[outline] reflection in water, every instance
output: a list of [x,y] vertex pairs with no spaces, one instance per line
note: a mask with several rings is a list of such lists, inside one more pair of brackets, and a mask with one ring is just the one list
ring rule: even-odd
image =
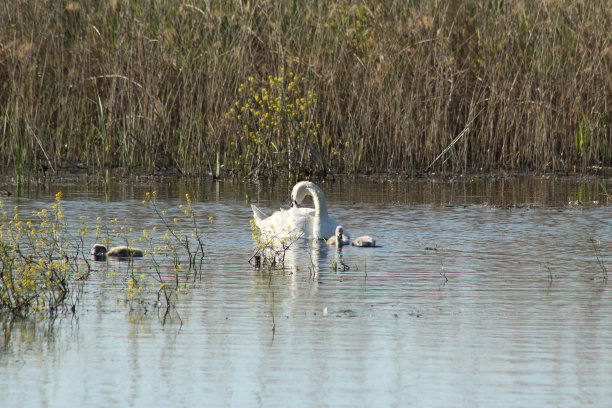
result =
[[[136,233],[155,224],[141,202],[144,192],[157,188],[161,206],[176,207],[186,192],[197,199],[193,207],[202,219],[215,218],[205,231],[206,255],[203,275],[192,280],[193,288],[181,295],[178,309],[183,325],[176,319],[162,326],[154,308],[132,308],[123,295],[124,282],[133,273],[151,278],[152,269],[146,258],[131,265],[124,263],[97,263],[79,301],[77,319],[68,317],[51,322],[2,321],[3,337],[0,354],[2,406],[130,405],[217,406],[317,406],[605,406],[612,397],[612,316],[609,312],[612,299],[602,266],[611,269],[612,213],[598,184],[534,178],[513,180],[340,182],[323,184],[332,215],[354,235],[375,235],[381,248],[328,248],[324,243],[298,242],[287,253],[284,270],[253,269],[248,263],[253,246],[249,225],[251,213],[246,196],[268,210],[288,195],[291,185],[257,186],[228,183],[119,186],[109,192],[81,186],[63,186],[67,218],[95,213],[105,217],[129,217]],[[36,208],[51,201],[58,188],[20,201],[19,206]]]

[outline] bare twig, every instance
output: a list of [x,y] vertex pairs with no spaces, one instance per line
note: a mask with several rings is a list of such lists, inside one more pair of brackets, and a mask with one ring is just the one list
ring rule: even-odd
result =
[[447,152],[466,134],[469,132],[472,123],[480,114],[484,109],[483,108],[474,116],[470,119],[458,136],[454,138],[448,146],[432,161],[425,171],[429,171],[434,164]]

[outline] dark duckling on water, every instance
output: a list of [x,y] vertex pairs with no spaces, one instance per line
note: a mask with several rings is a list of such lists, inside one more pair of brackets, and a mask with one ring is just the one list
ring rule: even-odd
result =
[[113,247],[109,250],[102,244],[94,244],[91,250],[91,253],[96,260],[101,260],[107,257],[124,258],[143,257],[143,251],[139,249],[135,248],[131,248],[127,246],[119,246]]

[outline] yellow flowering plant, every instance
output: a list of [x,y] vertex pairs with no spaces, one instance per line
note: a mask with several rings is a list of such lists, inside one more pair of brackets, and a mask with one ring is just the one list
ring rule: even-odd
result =
[[270,75],[267,80],[259,81],[252,77],[239,86],[237,100],[226,114],[226,118],[234,123],[235,135],[234,141],[230,142],[229,154],[231,154],[235,172],[241,175],[250,175],[256,172],[275,171],[280,167],[286,167],[290,174],[314,163],[318,165],[321,156],[316,152],[319,144],[319,123],[315,121],[317,102],[316,93],[306,89],[306,79],[293,72],[286,73],[282,67],[278,76]]
[[24,317],[33,312],[47,313],[52,319],[61,309],[74,311],[81,284],[89,277],[90,269],[85,254],[83,237],[87,230],[85,223],[78,230],[78,238],[70,237],[65,224],[61,201],[62,197],[61,191],[55,196],[55,201],[50,207],[32,214],[33,220],[23,220],[18,206],[14,206],[11,214],[0,200],[0,259],[2,266],[0,273],[0,312],[7,312]]

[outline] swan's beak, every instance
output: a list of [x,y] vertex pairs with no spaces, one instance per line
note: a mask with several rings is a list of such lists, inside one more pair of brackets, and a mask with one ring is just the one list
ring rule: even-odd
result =
[[291,207],[294,207],[299,208],[299,206],[296,200],[292,200],[291,203]]

